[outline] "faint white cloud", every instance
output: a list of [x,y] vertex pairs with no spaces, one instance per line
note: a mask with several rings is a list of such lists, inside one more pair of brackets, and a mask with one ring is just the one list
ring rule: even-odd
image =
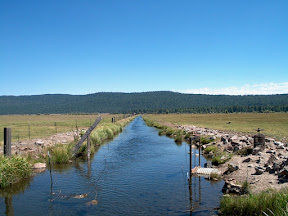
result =
[[215,89],[211,88],[188,89],[187,90],[179,91],[178,92],[194,94],[198,94],[223,95],[261,95],[282,94],[287,94],[288,92],[288,82],[283,82],[285,83],[266,83],[250,85],[248,84],[245,85],[240,87],[233,86],[225,88],[219,88]]

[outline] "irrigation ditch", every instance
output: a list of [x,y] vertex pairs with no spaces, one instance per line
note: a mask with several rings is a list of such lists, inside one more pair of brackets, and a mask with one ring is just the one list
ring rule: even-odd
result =
[[184,140],[188,141],[189,137],[201,134],[201,146],[204,155],[211,163],[210,167],[219,169],[221,174],[211,177],[218,179],[224,179],[225,183],[222,189],[223,195],[221,199],[219,214],[222,215],[237,215],[288,215],[288,193],[287,189],[288,183],[288,174],[286,166],[288,163],[288,145],[272,138],[266,137],[262,134],[260,128],[257,129],[258,133],[253,136],[249,135],[233,133],[225,132],[192,126],[187,125],[183,126],[179,125],[173,125],[167,122],[160,122],[144,116],[144,119],[148,125],[159,129],[159,135],[165,135],[171,137],[177,142]]
[[[14,184],[31,177],[31,175],[45,171],[47,164],[57,165],[73,163],[73,160],[90,160],[90,155],[93,155],[100,146],[108,140],[112,140],[117,135],[122,132],[123,128],[133,120],[137,116],[127,116],[127,117],[117,121],[115,121],[115,117],[113,117],[111,123],[104,122],[96,127],[96,126],[100,121],[94,126],[95,130],[89,132],[89,139],[83,140],[79,146],[75,150],[75,146],[84,135],[87,129],[76,130],[62,134],[57,134],[45,139],[37,139],[27,140],[20,143],[16,142],[11,143],[7,141],[7,146],[5,140],[3,156],[0,156],[0,190],[4,188],[12,186]],[[11,140],[11,128],[10,130],[8,136]]]

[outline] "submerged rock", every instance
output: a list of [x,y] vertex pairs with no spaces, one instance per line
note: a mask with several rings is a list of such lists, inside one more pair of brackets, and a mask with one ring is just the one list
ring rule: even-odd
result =
[[88,206],[97,205],[98,204],[98,200],[95,199],[95,200],[90,201],[85,204]]

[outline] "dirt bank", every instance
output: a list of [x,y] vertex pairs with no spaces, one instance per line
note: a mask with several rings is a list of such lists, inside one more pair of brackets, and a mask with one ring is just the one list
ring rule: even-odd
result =
[[[77,136],[77,131],[75,130],[76,131],[72,131],[64,133],[59,133],[49,137],[42,139],[33,139],[17,142],[12,142],[11,145],[11,151],[12,155],[20,155],[25,156],[29,154],[31,154],[35,159],[39,158],[38,154],[42,154],[45,153],[45,150],[50,147],[57,144],[68,144],[74,141],[74,140]],[[3,146],[0,151],[0,154],[3,154]]]

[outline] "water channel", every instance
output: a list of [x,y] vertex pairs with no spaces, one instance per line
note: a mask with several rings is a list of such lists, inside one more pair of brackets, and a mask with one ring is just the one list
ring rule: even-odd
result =
[[[78,161],[68,166],[54,167],[52,172],[53,180],[53,186],[51,195],[51,184],[49,171],[38,174],[31,180],[17,185],[5,192],[0,192],[0,215],[87,215],[211,215],[216,214],[215,208],[219,206],[223,182],[214,182],[208,181],[202,177],[193,177],[190,188],[187,179],[187,172],[189,168],[189,145],[185,143],[177,144],[171,139],[165,136],[159,136],[157,129],[147,126],[141,117],[138,117],[126,127],[121,134],[114,139],[101,146],[92,158],[90,163]],[[198,159],[194,153],[192,162],[198,164]],[[201,158],[202,167],[205,162],[205,158]]]

